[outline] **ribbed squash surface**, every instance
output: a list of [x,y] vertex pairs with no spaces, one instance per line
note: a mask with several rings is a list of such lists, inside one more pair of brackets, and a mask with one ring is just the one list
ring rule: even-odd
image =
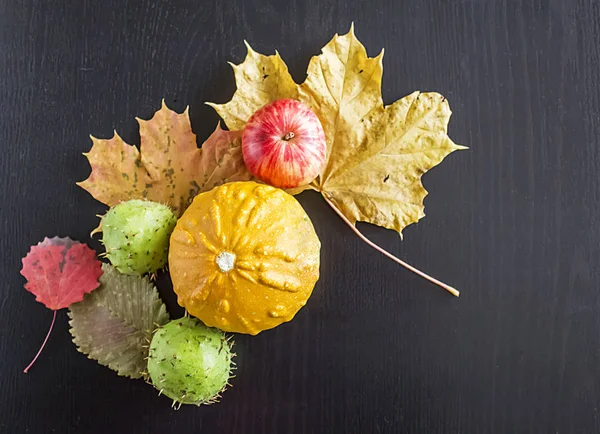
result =
[[170,273],[179,304],[207,325],[231,332],[255,334],[291,320],[300,308],[305,305],[319,277],[320,242],[308,215],[294,197],[280,189],[250,181],[229,183],[198,195],[179,220],[170,240],[169,261]]

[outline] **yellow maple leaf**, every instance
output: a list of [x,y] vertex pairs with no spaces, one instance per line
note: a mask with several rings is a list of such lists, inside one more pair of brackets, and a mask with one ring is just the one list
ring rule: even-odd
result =
[[372,111],[359,122],[365,127],[352,130],[344,143],[346,150],[339,152],[333,150],[327,166],[317,184],[319,189],[336,204],[351,222],[364,221],[401,232],[404,227],[417,221],[424,216],[423,198],[428,194],[421,182],[421,175],[441,162],[449,153],[462,148],[451,141],[446,130],[451,111],[445,99],[440,94],[416,92],[379,111]]
[[222,118],[230,130],[241,130],[251,115],[259,108],[271,101],[284,98],[298,99],[298,86],[294,81],[289,73],[286,65],[277,52],[273,55],[267,56],[255,52],[245,40],[248,52],[245,61],[239,65],[230,64],[233,69],[236,82],[237,90],[232,99],[224,104],[206,103],[213,107]]
[[[267,57],[256,53],[248,46],[248,55],[242,64],[234,66],[237,89],[231,101],[222,105],[212,104],[230,129],[242,129],[252,113],[266,103],[281,98],[295,98],[309,105],[318,116],[323,126],[327,142],[327,159],[323,172],[311,185],[292,191],[296,194],[308,187],[321,192],[326,200],[351,226],[361,237],[379,250],[383,250],[369,242],[354,226],[358,220],[395,230],[400,234],[406,226],[417,221],[424,216],[423,200],[427,193],[421,182],[421,176],[455,150],[464,149],[449,138],[447,128],[451,113],[448,103],[444,97],[436,93],[413,93],[388,106],[384,105],[381,92],[383,50],[377,57],[370,58],[352,29],[345,35],[336,35],[308,65],[306,82],[296,86],[279,54]],[[270,72],[266,78],[261,75],[261,70]]]
[[219,126],[199,149],[196,143],[196,137],[191,128],[188,110],[181,114],[172,111],[163,103],[161,109],[149,120],[137,119],[140,126],[140,151],[135,147],[124,142],[116,133],[112,139],[99,139],[91,137],[93,144],[90,152],[86,154],[92,169],[89,177],[78,184],[99,201],[109,206],[131,199],[146,199],[169,205],[179,217],[197,193],[208,190],[225,182],[247,180],[251,178],[244,165],[241,150],[241,133],[234,131],[224,131]]

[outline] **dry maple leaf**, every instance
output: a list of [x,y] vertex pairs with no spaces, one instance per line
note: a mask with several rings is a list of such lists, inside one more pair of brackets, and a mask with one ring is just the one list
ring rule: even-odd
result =
[[163,101],[161,109],[149,120],[137,119],[140,125],[140,150],[124,142],[116,133],[112,139],[99,139],[92,137],[93,146],[87,156],[92,169],[89,178],[77,184],[109,207],[130,199],[146,199],[169,205],[177,216],[181,215],[196,194],[210,189],[225,182],[247,180],[251,178],[244,165],[241,150],[241,138],[239,132],[224,131],[219,126],[199,149],[196,143],[196,137],[191,128],[188,111],[179,114],[169,109]]
[[234,67],[237,89],[231,101],[225,104],[211,104],[230,129],[241,129],[252,113],[270,101],[282,98],[296,98],[310,106],[320,119],[327,139],[327,162],[321,175],[310,185],[292,192],[297,193],[307,188],[312,188],[322,193],[325,199],[362,239],[391,258],[458,296],[458,291],[420,272],[367,240],[354,226],[358,220],[395,230],[400,234],[406,226],[417,221],[424,216],[423,200],[427,193],[421,182],[421,176],[453,151],[465,148],[454,143],[447,134],[447,127],[451,113],[448,103],[440,94],[415,92],[388,106],[384,105],[381,92],[383,50],[376,58],[370,58],[351,28],[346,35],[334,37],[309,63],[306,81],[299,86],[294,83],[283,61],[278,55],[268,57],[256,53],[248,46],[248,55],[243,63]]
[[149,344],[154,330],[169,321],[169,315],[154,286],[145,278],[120,274],[115,268],[107,264],[102,264],[104,273],[100,279],[101,287],[87,296],[82,302],[72,305],[69,310],[71,333],[79,351],[102,364],[116,371],[120,375],[138,379],[143,376],[146,369]]
[[43,303],[46,307],[54,311],[52,323],[43,344],[31,363],[23,370],[26,374],[39,356],[49,337],[55,322],[57,310],[67,307],[74,303],[83,300],[85,294],[91,292],[99,286],[99,278],[102,274],[101,263],[96,257],[95,252],[86,245],[68,238],[53,237],[55,238],[46,238],[31,249],[22,262],[21,274],[28,280],[24,288],[36,296],[36,301]]
[[233,67],[237,90],[231,100],[224,104],[206,103],[214,108],[223,119],[230,130],[242,130],[250,116],[259,108],[271,101],[284,98],[298,99],[299,88],[289,73],[286,65],[277,52],[273,55],[267,56],[255,52],[246,41],[244,41],[247,48],[247,57],[240,65],[229,64]]

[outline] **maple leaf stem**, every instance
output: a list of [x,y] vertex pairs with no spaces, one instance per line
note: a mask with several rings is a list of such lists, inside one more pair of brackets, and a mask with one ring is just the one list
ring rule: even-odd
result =
[[363,241],[373,248],[404,267],[431,282],[441,287],[457,297],[459,296],[460,292],[454,288],[430,276],[407,263],[398,258],[377,245],[362,234],[335,205],[334,203],[323,194],[323,198],[329,205],[342,219],[359,237]]
[[56,319],[57,313],[55,309],[52,321],[48,332],[38,352],[35,356],[34,358],[28,366],[24,369],[23,373],[28,373],[28,371],[32,366],[40,355],[48,340],[54,325]]

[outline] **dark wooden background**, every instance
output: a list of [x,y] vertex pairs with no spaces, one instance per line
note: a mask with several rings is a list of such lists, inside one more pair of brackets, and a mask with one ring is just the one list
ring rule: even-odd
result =
[[[594,433],[600,431],[600,149],[600,3],[596,0],[232,0],[228,1],[146,0],[0,0],[0,433],[251,433],[439,433],[443,434]],[[297,81],[303,80],[307,62],[337,32],[346,33],[351,22],[372,56],[385,46],[383,94],[388,103],[416,90],[443,92],[454,112],[449,131],[454,140],[471,150],[454,154],[425,176],[427,218],[406,229],[404,242],[387,230],[367,225],[360,226],[373,240],[413,264],[461,289],[463,295],[457,300],[371,250],[348,229],[315,193],[300,196],[322,240],[322,276],[309,303],[292,322],[255,337],[237,336],[238,377],[219,405],[173,411],[169,401],[143,382],[121,378],[77,352],[69,337],[66,311],[60,311],[55,330],[38,364],[26,375],[21,371],[38,349],[52,317],[23,287],[19,261],[43,236],[68,235],[100,248],[88,235],[104,208],[74,183],[85,178],[90,170],[82,154],[90,148],[89,134],[108,138],[115,127],[128,142],[139,143],[135,116],[149,118],[163,99],[178,111],[190,105],[194,131],[204,140],[217,124],[217,116],[203,101],[226,102],[235,89],[228,61],[240,62],[245,55],[244,38],[264,54],[279,50]],[[181,314],[163,275],[160,285],[173,317]]]

